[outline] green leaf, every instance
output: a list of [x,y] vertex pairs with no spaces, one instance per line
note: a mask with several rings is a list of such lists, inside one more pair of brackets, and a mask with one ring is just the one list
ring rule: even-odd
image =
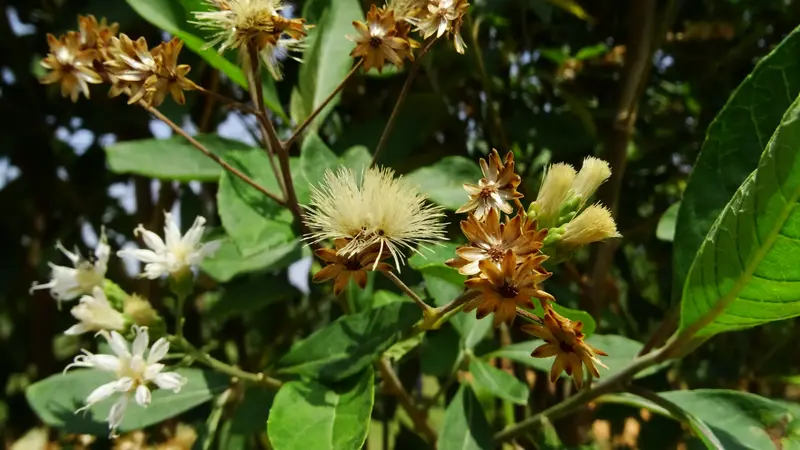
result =
[[[238,66],[221,55],[214,48],[209,48],[206,42],[194,33],[185,19],[192,11],[187,11],[177,2],[173,0],[126,0],[129,5],[142,17],[155,26],[183,40],[186,46],[205,60],[213,67],[223,72],[233,81],[246,89],[247,85],[246,76]],[[272,79],[268,78],[264,83],[264,102],[270,110],[286,119],[286,115],[282,108]]]
[[374,401],[374,372],[368,367],[362,373],[332,388],[311,380],[290,382],[281,387],[275,399],[268,423],[268,434],[272,447],[276,450],[329,450],[360,449],[366,440]]
[[297,239],[288,242],[277,244],[273,247],[268,249],[262,249],[261,253],[256,253],[246,256],[241,254],[237,245],[231,238],[225,236],[222,240],[221,246],[214,255],[204,260],[201,267],[210,276],[220,282],[226,282],[241,274],[281,269],[287,267],[300,258],[302,245],[301,241]]
[[713,224],[740,185],[758,165],[759,158],[770,137],[781,122],[783,114],[800,92],[800,59],[796,58],[800,50],[800,29],[796,29],[768,55],[761,59],[753,71],[736,90],[708,129],[707,136],[688,182],[678,217],[676,229],[673,262],[674,281],[672,290],[677,294],[683,292],[684,284],[696,255]]
[[300,165],[306,179],[315,184],[319,183],[328,169],[336,170],[338,163],[338,157],[324,142],[316,133],[309,133],[303,142],[301,150]]
[[[353,48],[353,43],[344,36],[356,33],[351,22],[365,19],[359,0],[313,0],[306,3],[302,15],[317,26],[309,32],[306,50],[303,57],[304,63],[300,66],[298,94],[302,101],[302,111],[298,111],[295,120],[303,120],[332,93],[352,68],[353,60],[349,55]],[[310,129],[315,130],[327,117],[339,101],[340,93],[323,110],[312,123]]]
[[482,176],[479,166],[472,160],[462,156],[448,156],[433,165],[421,168],[409,174],[406,178],[410,184],[418,186],[419,192],[426,193],[431,201],[451,210],[456,210],[467,202],[469,198],[463,187],[464,183],[476,184]]
[[361,371],[401,338],[402,334],[410,329],[421,317],[421,311],[415,304],[407,302],[394,303],[368,311],[342,317],[294,345],[291,350],[278,361],[278,373],[303,375],[333,382],[341,380]]
[[586,60],[596,58],[605,55],[609,50],[608,46],[604,43],[600,43],[592,46],[583,47],[575,54],[574,59],[581,60]]
[[746,328],[772,321],[790,318],[800,315],[800,209],[796,208],[800,195],[800,153],[796,150],[800,142],[800,99],[788,111],[762,156],[758,169],[739,189],[710,231],[691,267],[682,295],[680,329],[689,336],[706,338],[720,332]]
[[228,450],[236,448],[248,448],[247,443],[250,436],[263,431],[269,417],[276,392],[257,386],[251,386],[244,390],[242,402],[237,405],[232,417],[221,429],[218,448]]
[[437,445],[438,450],[488,450],[493,448],[492,441],[491,429],[479,401],[468,385],[461,385],[456,395],[447,407]]
[[[789,425],[800,416],[800,406],[793,403],[769,399],[745,392],[724,390],[700,389],[699,390],[662,392],[658,394],[679,406],[706,424],[726,450],[749,449],[796,448],[800,443],[800,435],[792,431]],[[602,397],[603,402],[621,403],[640,408],[646,408],[663,415],[670,416],[663,408],[643,399],[627,394]]]
[[[105,151],[110,169],[116,173],[131,173],[166,180],[189,181],[195,180],[216,182],[223,171],[221,167],[180,136],[175,136],[168,139],[147,139],[119,142],[106,147]],[[250,147],[242,143],[220,137],[214,134],[195,137],[213,153],[226,159],[231,155],[233,150],[250,151]]]
[[469,371],[473,378],[476,390],[482,389],[491,393],[499,398],[521,405],[527,404],[529,393],[527,386],[521,381],[511,374],[503,370],[497,368],[478,358],[472,358],[469,365]]
[[[32,385],[25,392],[29,404],[42,421],[51,426],[63,429],[70,433],[106,436],[109,432],[106,417],[117,396],[99,403],[84,414],[75,414],[75,410],[84,406],[86,397],[96,388],[115,379],[111,373],[96,370],[77,370],[64,374],[55,374]],[[158,389],[153,391],[151,404],[145,409],[134,402],[130,403],[119,431],[124,432],[143,428],[169,419],[210,400],[229,386],[228,377],[215,372],[189,368],[181,368],[176,370],[188,380],[179,393]]]
[[[291,212],[229,172],[225,172],[220,179],[218,194],[219,215],[226,232],[235,241],[242,256],[249,257],[295,240],[295,236],[291,226],[292,218]],[[230,155],[230,164],[245,174],[257,183],[273,193],[280,195],[280,189],[267,157],[263,152],[237,152]]]
[[674,240],[676,229],[676,223],[681,202],[678,202],[671,205],[664,213],[659,220],[656,231],[656,236],[659,240],[667,242],[673,242]]
[[291,299],[298,295],[299,291],[288,282],[288,278],[283,273],[283,276],[272,275],[255,277],[244,282],[231,285],[225,285],[224,290],[216,301],[211,304],[205,315],[215,320],[224,321],[235,316],[240,316],[256,312],[271,304]]
[[[599,360],[608,367],[608,370],[598,367],[602,379],[610,377],[627,367],[636,357],[643,346],[641,343],[622,336],[612,335],[593,335],[585,341],[592,346],[609,354],[609,356],[598,356]],[[534,349],[545,343],[537,339],[511,344],[480,357],[485,360],[494,358],[507,358],[513,361],[544,372],[549,372],[555,357],[543,358],[535,358],[530,355]],[[667,364],[661,364],[649,368],[636,374],[635,378],[642,378],[650,375],[664,368]],[[561,377],[567,377],[566,373],[562,373]]]

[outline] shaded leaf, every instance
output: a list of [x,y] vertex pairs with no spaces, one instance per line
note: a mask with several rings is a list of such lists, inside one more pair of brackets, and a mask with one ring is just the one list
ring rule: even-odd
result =
[[368,367],[364,371],[334,387],[329,387],[314,381],[292,381],[281,387],[275,399],[268,423],[268,433],[270,442],[275,450],[326,450],[359,449],[365,442],[369,427],[371,414],[374,402],[374,374],[372,368]]
[[770,137],[781,122],[785,111],[794,101],[800,90],[800,61],[796,56],[800,51],[800,28],[788,36],[769,54],[759,61],[752,73],[743,81],[709,127],[706,138],[685,190],[677,221],[673,260],[673,290],[678,296],[682,292],[688,273],[698,251],[715,221],[738,188],[758,165],[759,159]]
[[342,317],[294,345],[291,350],[278,361],[278,373],[304,375],[328,381],[339,381],[361,371],[401,338],[402,334],[410,329],[421,317],[421,311],[415,304],[407,302],[391,304],[364,312]]
[[[166,180],[189,181],[195,180],[216,182],[223,170],[220,166],[180,136],[175,136],[168,139],[147,139],[119,142],[105,147],[108,163],[111,170],[117,173],[129,173]],[[231,150],[250,151],[251,147],[240,142],[222,138],[214,134],[196,136],[195,138],[215,154],[226,158],[232,155]]]
[[[55,374],[32,385],[26,391],[26,397],[30,406],[43,421],[51,426],[63,429],[70,433],[107,436],[109,431],[106,419],[111,406],[116,400],[116,396],[98,403],[84,414],[74,414],[76,410],[84,405],[86,397],[96,388],[114,379],[113,375],[107,372],[81,369],[62,374]],[[179,393],[160,389],[153,391],[151,404],[144,409],[132,401],[118,430],[124,432],[143,428],[166,420],[208,401],[228,387],[229,381],[228,377],[215,372],[190,368],[182,368],[175,370],[188,380]]]
[[478,358],[472,358],[469,365],[469,371],[473,378],[473,382],[477,390],[484,390],[489,392],[499,398],[521,405],[527,404],[529,393],[527,386],[521,381],[511,374],[503,370],[497,368]]
[[493,448],[491,430],[481,405],[469,385],[461,385],[458,392],[447,408],[437,444],[439,450],[488,450]]
[[237,245],[231,238],[226,237],[222,239],[221,246],[214,255],[204,260],[201,267],[208,275],[220,282],[226,282],[241,274],[281,269],[287,267],[299,259],[301,255],[302,243],[299,239],[277,244],[273,248],[264,249],[259,253],[254,253],[246,257],[241,254]]
[[766,149],[756,172],[748,178],[722,213],[704,241],[690,270],[682,295],[680,329],[690,336],[706,338],[720,332],[751,327],[771,321],[800,316],[800,209],[796,208],[800,195],[800,152],[796,151],[800,140],[800,99],[788,111]]
[[433,165],[421,168],[404,177],[410,184],[418,186],[419,192],[426,194],[431,201],[452,210],[456,210],[467,202],[469,198],[463,187],[464,183],[477,184],[482,175],[477,162],[461,156],[448,156]]
[[256,312],[271,304],[290,299],[299,294],[298,290],[290,284],[286,274],[277,275],[261,276],[239,283],[231,285],[226,285],[220,296],[209,308],[205,315],[216,320],[223,321],[235,316]]

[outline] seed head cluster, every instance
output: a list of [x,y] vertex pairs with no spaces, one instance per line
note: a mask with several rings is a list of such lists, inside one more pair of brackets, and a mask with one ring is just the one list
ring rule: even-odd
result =
[[396,11],[387,6],[380,8],[373,4],[366,16],[366,22],[354,21],[353,25],[358,33],[358,36],[347,36],[351,41],[355,42],[356,46],[351,53],[351,57],[362,57],[364,61],[364,70],[367,71],[374,67],[381,73],[387,61],[397,67],[402,67],[405,59],[414,60],[413,49],[419,47],[419,43],[409,37],[411,26],[396,16]]
[[62,96],[69,97],[75,103],[82,93],[86,98],[90,97],[89,84],[107,83],[111,85],[109,95],[113,97],[123,94],[129,95],[129,103],[143,101],[149,105],[159,106],[169,94],[179,105],[185,103],[184,91],[196,89],[196,85],[186,77],[191,67],[177,63],[183,42],[176,38],[150,48],[144,38],[133,40],[124,34],[118,34],[118,24],[108,24],[105,19],[99,21],[93,16],[78,16],[79,31],[70,31],[59,37],[48,35],[49,54],[42,60],[42,66],[50,71],[40,81],[45,84],[60,83]]

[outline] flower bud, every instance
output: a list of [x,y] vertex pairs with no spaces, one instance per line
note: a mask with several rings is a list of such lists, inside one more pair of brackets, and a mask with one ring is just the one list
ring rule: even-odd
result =
[[570,194],[579,200],[581,207],[611,175],[611,171],[608,162],[598,158],[592,157],[588,157],[584,159],[581,169],[574,180]]
[[557,225],[557,220],[561,215],[562,204],[567,196],[576,177],[576,171],[571,165],[563,163],[557,163],[550,166],[546,173],[539,192],[536,201],[532,203],[529,209],[529,215],[536,219],[541,228],[549,228]]
[[617,227],[610,210],[603,206],[596,204],[588,207],[571,221],[564,226],[564,233],[560,242],[562,245],[573,246],[579,246],[608,239],[614,237],[621,237],[617,230]]
[[151,305],[149,301],[135,294],[129,296],[125,299],[123,312],[126,316],[130,317],[133,323],[140,326],[150,326],[158,319],[158,315]]

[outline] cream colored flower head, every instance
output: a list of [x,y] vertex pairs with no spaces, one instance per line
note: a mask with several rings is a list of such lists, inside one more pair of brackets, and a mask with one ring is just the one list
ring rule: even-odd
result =
[[417,251],[416,247],[434,243],[446,239],[443,219],[444,215],[443,208],[427,203],[426,197],[400,178],[395,178],[393,170],[386,168],[370,168],[365,171],[360,182],[351,169],[340,167],[337,172],[327,171],[320,186],[312,187],[311,204],[307,207],[306,222],[313,231],[306,237],[313,243],[328,239],[348,239],[349,243],[337,252],[343,256],[352,257],[374,245],[379,248],[379,256],[375,259],[376,265],[385,251],[391,254],[398,270],[404,259],[403,249]]
[[546,171],[545,175],[536,200],[529,211],[539,223],[546,227],[553,226],[558,217],[562,204],[565,200],[575,180],[577,174],[575,170],[571,165],[564,163],[557,163],[549,166]]
[[564,232],[561,243],[571,246],[578,246],[601,241],[610,238],[622,237],[619,233],[615,222],[609,209],[599,204],[595,204],[588,207],[568,223],[564,227]]
[[290,19],[282,16],[279,12],[283,9],[282,0],[207,0],[214,10],[194,13],[198,25],[205,29],[215,31],[208,47],[219,46],[220,53],[230,49],[240,49],[245,55],[250,47],[254,47],[275,79],[282,79],[278,57],[289,52],[302,50],[301,40],[306,36],[305,19]]
[[586,157],[583,162],[582,167],[575,178],[570,191],[570,195],[578,198],[582,207],[586,202],[611,175],[611,170],[608,162],[595,157]]
[[121,330],[125,328],[126,322],[124,315],[113,308],[109,302],[102,288],[98,287],[94,287],[92,294],[81,297],[79,304],[71,309],[71,313],[79,322],[65,331],[64,334],[69,335],[76,335],[91,331],[110,330]]
[[102,233],[94,253],[94,257],[84,258],[78,251],[70,252],[59,242],[56,246],[72,263],[74,267],[61,266],[50,262],[51,272],[51,280],[43,284],[34,283],[30,290],[31,294],[34,290],[49,289],[53,298],[60,302],[73,300],[83,295],[92,294],[95,287],[101,287],[104,281],[110,254],[110,250],[104,233]]

